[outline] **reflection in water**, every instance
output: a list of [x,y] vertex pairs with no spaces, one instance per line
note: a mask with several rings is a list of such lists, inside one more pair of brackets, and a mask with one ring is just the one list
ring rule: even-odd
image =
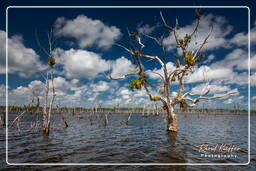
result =
[[167,145],[168,146],[167,151],[164,151],[156,154],[156,156],[155,160],[159,163],[184,163],[186,162],[184,158],[183,157],[183,153],[184,152],[180,151],[181,147],[178,141],[177,140],[177,133],[171,132],[166,132],[167,138],[163,143]]
[[[29,131],[30,127],[30,122],[33,117],[29,115],[24,116],[20,126],[22,131],[19,133],[9,128],[9,150],[9,162],[20,163],[28,162],[45,163],[88,163],[92,162],[129,163],[183,163],[232,162],[247,162],[247,132],[248,128],[246,115],[208,115],[188,114],[178,115],[178,134],[168,134],[165,129],[164,117],[160,116],[152,116],[144,117],[139,114],[133,114],[129,121],[128,125],[122,123],[123,120],[128,118],[128,115],[112,114],[108,116],[108,124],[105,128],[104,121],[105,117],[100,115],[90,115],[76,114],[73,116],[68,114],[64,116],[69,125],[66,129],[61,116],[56,114],[53,117],[52,129],[49,137],[44,137],[40,131]],[[243,149],[237,153],[238,159],[220,159],[202,158],[197,150],[196,146],[203,143],[213,145],[217,143],[233,144]],[[145,166],[130,166],[130,170],[154,170],[158,169],[163,170],[173,168],[173,166],[153,166],[149,167]],[[53,168],[61,170],[68,166],[39,166],[35,168],[42,168],[46,169]],[[105,170],[104,166],[83,166],[92,170]],[[3,164],[5,156],[5,148],[0,148],[0,156]],[[176,166],[176,170],[191,170],[191,166]],[[128,168],[128,166],[109,166],[108,169],[121,169]],[[5,136],[1,129],[0,138],[1,146],[5,141]],[[195,166],[199,169],[208,167]],[[251,124],[254,130],[256,124]],[[9,118],[16,116],[10,114]],[[255,159],[255,153],[251,152],[253,156]],[[256,149],[253,145],[251,149]],[[7,166],[2,164],[2,168]],[[69,166],[70,169],[75,166]],[[17,169],[17,166],[12,167]]]

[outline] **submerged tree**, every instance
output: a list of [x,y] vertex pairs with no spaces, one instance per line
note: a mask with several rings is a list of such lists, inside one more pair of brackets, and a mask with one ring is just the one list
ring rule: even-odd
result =
[[[130,39],[129,43],[130,47],[128,48],[119,44],[115,44],[122,48],[132,56],[133,62],[136,66],[136,69],[130,73],[114,79],[110,74],[109,79],[118,80],[124,79],[130,76],[136,76],[136,79],[130,82],[130,88],[132,89],[139,90],[144,89],[149,97],[150,101],[161,101],[163,105],[162,108],[166,111],[167,117],[167,130],[173,132],[177,132],[177,121],[175,111],[175,106],[178,105],[183,109],[196,106],[198,102],[208,100],[223,98],[236,93],[235,90],[222,95],[216,96],[207,96],[211,90],[208,89],[200,94],[194,94],[184,88],[184,80],[193,72],[193,68],[199,63],[200,59],[204,57],[202,50],[210,36],[212,31],[212,27],[209,33],[204,39],[203,42],[197,43],[192,51],[188,47],[191,42],[196,36],[200,22],[201,16],[197,10],[195,12],[196,24],[191,33],[187,33],[184,37],[181,37],[178,32],[179,28],[178,20],[176,18],[176,24],[173,28],[167,22],[160,11],[160,16],[163,24],[164,30],[159,38],[143,33],[132,32],[128,31]],[[177,51],[181,51],[182,56],[175,53],[171,57],[167,54],[166,47],[164,43],[166,32],[172,33],[175,39]],[[145,46],[142,41],[142,36],[151,40],[161,49],[162,55],[161,57],[153,55],[149,55],[144,53]],[[146,61],[143,59],[148,59],[148,61],[154,61],[160,64],[163,74],[153,71],[146,70],[143,64]],[[155,84],[149,81],[147,74],[149,71],[157,75],[161,78],[161,84]],[[175,60],[175,70],[169,71],[166,63],[171,60]],[[177,83],[177,94],[175,97],[171,96],[171,86],[175,85]],[[160,92],[156,94],[151,93],[154,86],[160,88]]]
[[[56,95],[54,84],[54,67],[56,63],[56,59],[53,54],[53,48],[55,40],[53,36],[53,33],[52,28],[50,32],[48,35],[48,40],[49,48],[48,52],[45,48],[42,47],[38,38],[36,34],[36,37],[38,45],[40,48],[48,58],[48,66],[49,66],[46,70],[46,76],[42,75],[43,76],[45,80],[44,89],[44,96],[43,115],[43,133],[46,137],[47,136],[49,135],[51,119],[52,110],[54,102]],[[51,96],[49,96],[49,92],[50,93],[52,93]],[[50,99],[49,97],[50,97],[52,98]],[[50,101],[50,102],[48,101],[49,99]]]

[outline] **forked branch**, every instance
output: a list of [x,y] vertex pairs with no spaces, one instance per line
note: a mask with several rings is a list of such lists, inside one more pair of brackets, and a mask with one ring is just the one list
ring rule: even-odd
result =
[[193,103],[190,105],[191,107],[196,106],[199,101],[204,101],[208,100],[219,99],[227,97],[231,95],[233,95],[237,94],[237,91],[233,91],[226,93],[227,94],[213,96],[211,97],[207,97],[201,96],[197,98],[193,99],[189,97],[184,98],[182,99],[190,101]]

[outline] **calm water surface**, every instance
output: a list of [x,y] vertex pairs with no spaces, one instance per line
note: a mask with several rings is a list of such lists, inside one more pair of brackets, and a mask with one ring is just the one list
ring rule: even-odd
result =
[[[41,116],[27,114],[21,119],[20,132],[14,129],[9,129],[8,147],[8,162],[13,163],[107,163],[206,163],[246,163],[248,160],[248,116],[244,115],[222,114],[223,115],[205,114],[184,114],[178,115],[178,135],[168,135],[165,129],[165,120],[163,116],[150,116],[146,117],[139,114],[133,114],[127,126],[124,122],[129,116],[125,114],[112,114],[108,116],[109,123],[105,128],[104,121],[104,115],[93,115],[79,114],[72,116],[71,114],[61,115],[59,114],[53,115],[53,121],[49,138],[43,137],[39,127],[31,130],[31,121]],[[73,169],[84,168],[91,170],[104,170],[108,169],[123,170],[167,170],[174,167],[174,166],[80,166],[23,166],[24,169],[41,169],[61,170],[65,168]],[[237,152],[231,152],[238,157],[234,158],[218,158],[202,157],[197,146],[201,144],[207,144],[212,146],[218,144],[222,144],[233,145],[242,149]],[[19,169],[21,166],[8,166],[4,163],[5,155],[5,134],[1,128],[0,139],[2,147],[0,152],[1,162],[1,168],[8,168]],[[251,162],[250,166],[222,166],[221,169],[247,169],[252,170],[256,160],[255,147],[255,143],[252,143],[251,150]],[[203,170],[207,168],[216,168],[216,166],[175,166],[177,170]],[[252,139],[255,139],[255,128],[256,115],[251,115],[251,129]],[[62,119],[63,115],[69,126],[66,129]],[[10,121],[17,114],[10,114]],[[221,151],[215,154],[223,154]]]

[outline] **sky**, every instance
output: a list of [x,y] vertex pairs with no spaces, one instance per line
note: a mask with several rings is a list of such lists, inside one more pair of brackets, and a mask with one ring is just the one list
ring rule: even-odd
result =
[[[161,11],[170,25],[174,25],[177,17],[180,27],[178,34],[182,37],[187,33],[191,33],[195,25],[194,8],[8,8],[8,96],[9,105],[28,105],[35,96],[43,100],[43,92],[44,78],[48,57],[39,47],[36,40],[36,35],[44,48],[48,50],[47,33],[52,27],[56,43],[53,53],[57,60],[55,68],[54,83],[56,90],[56,105],[72,107],[93,107],[97,106],[108,107],[141,107],[145,105],[151,106],[155,104],[148,99],[144,90],[138,91],[132,91],[129,87],[129,82],[136,77],[116,81],[107,79],[105,75],[109,74],[113,77],[119,77],[128,73],[135,68],[130,55],[123,49],[115,45],[116,42],[129,48],[129,37],[126,29],[159,37],[160,32],[164,31],[159,12]],[[248,109],[248,78],[251,79],[251,107],[255,110],[256,96],[256,22],[255,17],[250,26],[251,34],[251,75],[248,77],[248,8],[205,8],[199,8],[202,16],[197,35],[192,41],[190,49],[192,50],[196,42],[200,43],[209,32],[212,25],[213,30],[208,42],[203,50],[205,56],[185,80],[185,89],[194,93],[201,93],[210,87],[209,96],[219,95],[232,91],[237,91],[236,95],[213,101],[200,103],[198,107],[217,108],[232,108],[239,103],[239,108]],[[6,29],[2,25],[0,31],[0,105],[5,105],[5,69]],[[175,69],[173,53],[182,54],[176,48],[175,41],[172,33],[166,32],[164,42],[168,55],[167,65],[170,72]],[[143,60],[150,81],[156,83],[160,81],[159,77],[150,71],[162,73],[161,66],[154,61]],[[142,41],[145,45],[144,53],[161,57],[160,49],[148,38],[142,36]],[[175,97],[177,93],[177,82],[171,88],[171,96]],[[160,90],[151,88],[153,94],[157,94]]]

